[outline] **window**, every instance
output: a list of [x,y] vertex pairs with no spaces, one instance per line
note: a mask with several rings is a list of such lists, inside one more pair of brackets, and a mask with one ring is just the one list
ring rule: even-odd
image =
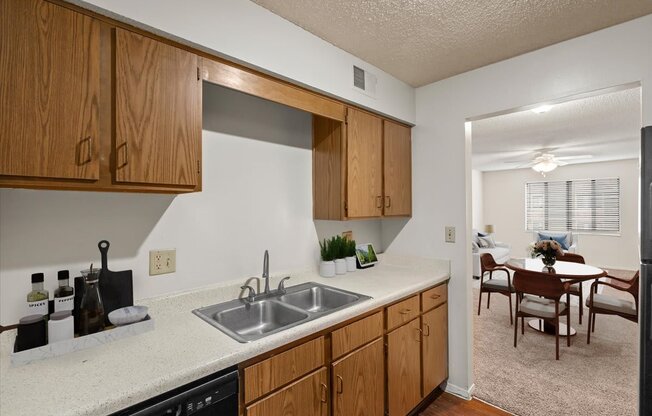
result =
[[568,231],[615,233],[620,233],[620,178],[607,178],[605,179],[589,179],[562,181],[530,182],[525,184],[526,231],[548,230],[553,231]]

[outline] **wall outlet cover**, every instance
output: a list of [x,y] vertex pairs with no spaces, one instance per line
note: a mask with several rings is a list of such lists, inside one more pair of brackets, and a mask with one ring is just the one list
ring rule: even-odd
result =
[[154,250],[150,251],[149,262],[149,275],[151,276],[172,273],[176,272],[176,249],[171,249],[169,250]]
[[445,229],[445,241],[448,243],[455,243],[455,227],[453,226],[446,226]]

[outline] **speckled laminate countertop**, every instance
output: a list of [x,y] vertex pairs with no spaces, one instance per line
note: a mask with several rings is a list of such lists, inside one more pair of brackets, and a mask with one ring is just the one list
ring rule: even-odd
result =
[[[291,342],[448,279],[449,261],[382,255],[381,262],[372,268],[330,278],[323,278],[313,271],[292,274],[288,286],[313,281],[367,295],[373,299],[247,344],[237,342],[191,313],[193,309],[235,298],[240,294],[240,280],[164,297],[141,300],[137,303],[147,305],[156,325],[153,331],[92,348],[18,367],[11,367],[9,354],[13,347],[15,331],[0,333],[0,412],[3,416],[26,415],[91,415],[95,416],[109,414]],[[276,284],[278,277],[269,283]]]

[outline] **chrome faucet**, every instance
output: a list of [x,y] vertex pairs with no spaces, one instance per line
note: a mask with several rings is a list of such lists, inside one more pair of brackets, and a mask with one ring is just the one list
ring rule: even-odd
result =
[[263,267],[262,278],[265,279],[265,284],[264,291],[265,295],[270,293],[269,280],[269,257],[268,250],[265,250],[264,256]]

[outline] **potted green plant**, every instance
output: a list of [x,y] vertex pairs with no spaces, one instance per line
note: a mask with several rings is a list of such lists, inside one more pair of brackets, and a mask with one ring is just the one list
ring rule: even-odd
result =
[[353,272],[357,270],[356,244],[355,240],[345,239],[346,247],[346,263],[348,272]]
[[332,238],[332,244],[334,244],[335,260],[335,272],[339,275],[346,274],[347,270],[346,259],[346,240],[342,237],[338,235]]
[[334,277],[335,275],[334,251],[333,250],[332,239],[328,240],[324,239],[322,244],[320,241],[320,252],[321,260],[319,268],[319,272],[322,277]]

